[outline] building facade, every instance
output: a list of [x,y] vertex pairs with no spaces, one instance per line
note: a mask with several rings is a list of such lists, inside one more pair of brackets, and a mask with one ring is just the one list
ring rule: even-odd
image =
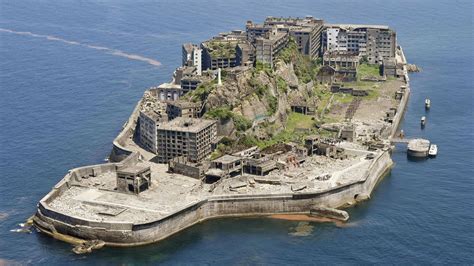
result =
[[215,140],[217,136],[217,128],[216,121],[212,120],[179,117],[167,123],[159,125],[157,129],[158,152],[157,157],[157,161],[160,163],[167,163],[172,159],[179,156],[184,156],[191,162],[197,163],[205,159],[212,151],[212,144]]
[[279,32],[275,26],[271,31],[267,32],[264,37],[257,37],[255,40],[255,57],[257,61],[273,65],[273,61],[277,53],[284,48],[287,44],[289,40],[289,36],[287,32]]
[[153,153],[157,154],[157,128],[159,124],[163,123],[168,121],[167,114],[163,112],[161,112],[154,110],[142,110],[139,115],[139,136],[140,144],[147,150]]
[[365,57],[370,64],[381,64],[384,59],[393,58],[395,57],[396,45],[396,33],[387,26],[377,25],[361,25],[339,24],[326,24],[322,36],[323,50],[330,52],[341,52],[358,53],[361,57]]
[[275,27],[281,32],[286,32],[294,39],[297,44],[298,49],[300,53],[310,56],[311,59],[315,59],[319,57],[321,53],[321,36],[323,28],[323,20],[317,19],[310,16],[303,18],[297,18],[267,17],[263,24],[255,24],[251,21],[247,21],[246,28],[248,41],[254,42],[259,37],[263,37]]
[[169,120],[172,120],[178,117],[193,118],[198,118],[200,113],[201,105],[198,103],[196,103],[188,101],[180,100],[176,100],[178,101],[173,101],[167,102],[167,107],[166,112]]

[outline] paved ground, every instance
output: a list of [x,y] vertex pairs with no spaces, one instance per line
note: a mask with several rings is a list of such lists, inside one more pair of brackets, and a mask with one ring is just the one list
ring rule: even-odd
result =
[[[67,215],[74,216],[96,221],[124,222],[141,223],[156,220],[168,215],[188,205],[202,200],[210,196],[231,195],[242,195],[293,193],[292,189],[306,187],[301,192],[319,191],[361,179],[368,168],[370,161],[364,159],[363,155],[351,156],[346,160],[333,159],[322,156],[309,157],[301,167],[294,167],[285,171],[275,171],[262,178],[271,179],[281,183],[277,185],[265,184],[254,181],[261,177],[248,175],[224,180],[216,185],[214,190],[210,193],[211,184],[202,184],[200,180],[177,174],[166,173],[167,165],[147,162],[151,167],[152,175],[152,188],[138,195],[123,193],[115,191],[115,174],[107,173],[94,178],[83,179],[78,185],[73,186],[49,204],[51,208]],[[246,186],[236,189],[230,189],[231,185],[242,180]],[[326,180],[317,180],[327,174],[331,174],[330,178]]]

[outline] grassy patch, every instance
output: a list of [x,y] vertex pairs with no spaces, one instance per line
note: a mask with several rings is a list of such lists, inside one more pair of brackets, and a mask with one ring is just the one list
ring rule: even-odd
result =
[[292,62],[294,66],[295,73],[299,80],[303,83],[307,83],[315,79],[317,73],[322,64],[320,60],[313,60],[308,56],[301,54],[298,50],[298,48],[294,39],[290,38],[288,45],[277,54],[277,59],[288,63]]
[[187,93],[184,97],[184,99],[189,99],[194,102],[200,101],[204,101],[212,91],[215,87],[215,86],[216,85],[211,82],[205,82],[207,83],[202,83],[193,91]]
[[314,121],[313,121],[311,116],[306,115],[294,112],[291,112],[288,116],[286,127],[286,131],[287,130],[291,132],[295,130],[296,129],[311,129],[314,125]]
[[350,94],[338,93],[336,93],[333,98],[335,102],[346,104],[352,102],[352,101],[354,98],[355,97]]
[[236,42],[222,41],[215,40],[208,42],[209,51],[210,55],[214,58],[230,58],[235,57],[236,52],[235,50],[236,46]]
[[244,131],[248,129],[252,126],[252,122],[246,118],[241,115],[235,113],[230,110],[229,108],[225,107],[220,107],[209,110],[207,113],[206,111],[205,117],[209,118],[213,118],[223,120],[227,120],[232,119],[235,127],[238,131]]
[[370,76],[379,77],[380,75],[380,66],[378,65],[362,63],[357,68],[357,76],[360,81],[361,78],[368,77],[372,77]]

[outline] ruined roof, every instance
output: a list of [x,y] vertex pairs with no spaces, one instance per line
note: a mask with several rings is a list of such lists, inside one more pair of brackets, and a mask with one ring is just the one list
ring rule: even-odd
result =
[[199,132],[217,122],[213,120],[194,118],[178,117],[171,121],[166,123],[163,123],[157,127],[158,130],[188,132],[195,133]]
[[169,83],[163,83],[161,84],[156,88],[161,89],[181,89],[181,86],[179,84]]
[[236,156],[230,155],[224,155],[212,161],[212,162],[216,162],[225,164],[234,162],[240,160],[241,160],[241,158]]
[[117,170],[117,174],[118,173],[133,175],[138,175],[146,171],[148,171],[150,170],[150,166],[146,166],[148,165],[138,163],[138,164],[130,166],[125,167]]

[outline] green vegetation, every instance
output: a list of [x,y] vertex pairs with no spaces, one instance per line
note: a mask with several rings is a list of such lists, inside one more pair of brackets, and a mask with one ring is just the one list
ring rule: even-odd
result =
[[277,54],[277,60],[281,60],[287,63],[293,62],[294,66],[295,73],[300,81],[304,83],[307,83],[315,79],[317,73],[322,64],[322,60],[313,60],[308,56],[301,54],[298,50],[297,44],[293,38],[290,38],[288,45]]
[[286,126],[286,130],[287,130],[291,132],[295,131],[295,129],[310,129],[314,126],[314,122],[311,116],[306,115],[294,112],[293,112],[288,115],[288,118]]
[[269,96],[268,94],[267,99],[269,106],[268,115],[272,115],[276,112],[278,105],[278,101],[277,97],[270,95]]
[[288,90],[288,85],[287,83],[282,77],[278,76],[277,78],[276,76],[276,81],[278,90],[279,92],[284,93],[286,94]]
[[372,90],[368,90],[369,95],[365,97],[365,99],[370,100],[374,100],[378,98],[380,94],[379,90],[375,89],[370,89]]
[[379,77],[380,75],[380,66],[378,65],[363,63],[361,63],[357,68],[357,76],[358,80],[365,77]]
[[236,50],[236,42],[226,41],[213,40],[208,42],[207,43],[207,47],[208,45],[210,55],[214,58],[230,58],[235,57],[236,53],[235,48]]
[[255,65],[255,69],[256,73],[258,73],[262,71],[265,71],[268,75],[268,73],[272,74],[272,66],[270,64],[259,61],[256,61]]
[[[277,58],[284,61],[284,62],[288,64],[289,63],[293,60],[298,53],[297,46],[297,45],[294,39],[292,38],[290,38],[290,39],[287,46],[278,53]],[[296,50],[296,54],[295,52]]]
[[350,94],[340,93],[335,93],[334,96],[334,100],[337,102],[345,104],[352,102],[352,101],[354,98],[354,96]]
[[205,100],[215,87],[215,84],[212,82],[208,82],[204,83],[201,83],[196,89],[196,90],[189,92],[182,98],[187,99],[188,99],[194,102],[203,101]]
[[[286,125],[284,130],[279,131],[279,126],[274,124],[270,124],[266,126],[266,130],[270,133],[270,138],[266,140],[259,140],[253,136],[242,136],[238,143],[247,147],[252,146],[257,146],[263,149],[264,148],[280,143],[291,142],[295,142],[302,143],[304,136],[317,132],[315,127],[315,123],[312,117],[298,113],[293,112],[289,114]],[[279,132],[275,134],[271,134],[274,132]]]
[[210,110],[206,112],[205,116],[208,118],[213,118],[223,120],[223,121],[231,119],[233,120],[235,128],[239,131],[244,131],[248,129],[252,126],[252,122],[246,118],[241,115],[237,114],[233,112],[227,107],[219,107]]

